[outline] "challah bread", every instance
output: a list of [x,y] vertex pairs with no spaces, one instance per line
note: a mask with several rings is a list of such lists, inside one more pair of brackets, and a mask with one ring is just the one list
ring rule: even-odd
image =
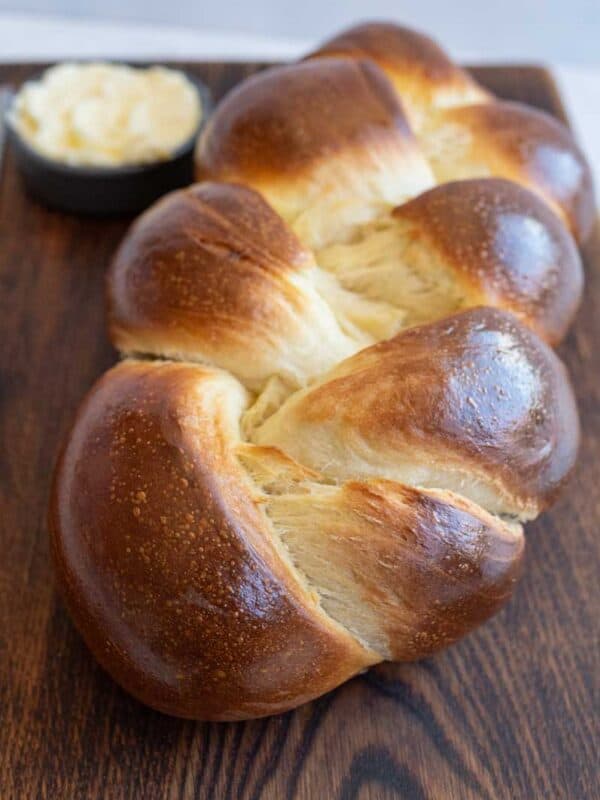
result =
[[494,613],[509,596],[520,571],[524,540],[521,525],[547,507],[567,478],[576,455],[580,427],[566,370],[549,346],[563,338],[582,294],[582,264],[566,224],[582,239],[591,225],[593,202],[588,168],[568,133],[544,115],[493,99],[428,40],[390,25],[358,27],[331,42],[303,63],[268,70],[238,86],[223,100],[197,144],[199,183],[163,199],[134,223],[115,256],[107,281],[110,334],[125,360],[102,377],[84,401],[55,471],[49,523],[58,580],[74,619],[95,656],[126,689],[157,709],[187,717],[231,720],[278,713],[319,695],[380,660],[420,659],[453,642]]
[[457,640],[496,611],[510,595],[521,569],[523,538],[521,526],[504,522],[451,492],[410,488],[406,484],[379,479],[364,481],[350,481],[306,497],[296,494],[268,497],[265,509],[291,555],[311,585],[318,587],[323,609],[362,641],[369,643],[381,659],[407,661],[426,657]]
[[374,62],[383,70],[392,83],[401,100],[413,129],[418,130],[425,118],[437,109],[492,101],[492,95],[482,87],[464,70],[454,64],[438,44],[425,35],[398,25],[382,22],[371,22],[357,25],[333,37],[307,57],[311,59],[322,57],[346,57]]
[[523,545],[521,526],[503,521],[499,514],[528,518],[547,502],[570,468],[576,447],[577,420],[568,381],[556,356],[507,313],[478,308],[440,323],[413,329],[351,357],[313,387],[294,394],[245,442],[239,427],[252,398],[236,379],[216,368],[173,362],[125,361],[102,378],[83,405],[56,473],[51,518],[54,556],[69,607],[92,651],[121,684],[146,702],[169,713],[212,719],[233,719],[279,712],[326,691],[377,660],[419,658],[455,640],[495,611],[511,591],[519,569]]
[[547,114],[519,103],[497,101],[490,103],[445,109],[430,119],[420,133],[420,144],[432,167],[438,183],[464,178],[500,176],[513,180],[539,194],[561,217],[578,241],[586,241],[596,220],[591,173],[584,157],[566,127]]
[[354,336],[350,336],[341,329],[332,310],[315,289],[317,267],[312,255],[258,193],[240,185],[204,183],[169,195],[138,219],[116,254],[108,279],[109,324],[113,340],[120,350],[129,354],[150,354],[216,364],[232,372],[252,389],[259,390],[271,375],[278,375],[291,385],[301,385],[370,341],[347,324]]
[[196,148],[199,179],[239,182],[256,188],[296,231],[303,242],[314,247],[343,239],[355,224],[365,221],[433,185],[434,176],[419,147],[393,89],[383,73],[372,63],[336,58],[268,69],[248,79],[232,90],[218,106]]
[[322,612],[310,589],[298,576],[271,530],[257,494],[236,458],[238,419],[248,399],[241,385],[224,372],[182,364],[124,361],[102,378],[82,407],[60,465],[51,512],[54,554],[70,610],[99,661],[132,693],[164,711],[185,716],[229,719],[275,713],[327,690],[378,658]]
[[553,352],[509,314],[490,308],[476,308],[428,325],[412,328],[387,341],[365,349],[340,364],[308,388],[294,394],[251,435],[255,442],[275,446],[301,463],[318,470],[334,481],[382,475],[414,486],[453,490],[497,514],[533,519],[547,505],[574,464],[577,448],[578,418],[574,399],[564,367]]
[[[124,354],[169,357],[216,364],[229,370],[250,389],[258,392],[273,375],[290,388],[304,385],[352,353],[407,326],[434,320],[465,308],[483,304],[509,309],[552,344],[560,341],[578,306],[582,285],[582,268],[577,250],[566,229],[541,200],[516,184],[496,178],[443,184],[394,209],[391,214],[360,229],[352,242],[322,249],[315,258],[259,194],[241,185],[203,183],[167,196],[137,220],[117,252],[108,277],[109,323],[113,341]],[[251,339],[253,358],[247,357]]]
[[558,218],[540,198],[517,184],[503,179],[473,179],[442,184],[395,208],[391,214],[361,229],[351,242],[329,246],[316,253],[319,265],[334,274],[342,286],[367,298],[383,300],[403,310],[402,326],[434,320],[464,308],[480,305],[496,306],[511,311],[549,343],[556,344],[564,337],[580,302],[583,284],[583,271],[579,254],[572,238]]
[[[592,232],[595,210],[590,169],[569,131],[548,114],[517,103],[498,101],[476,87],[463,71],[450,69],[450,60],[431,43],[423,49],[419,36],[386,24],[383,39],[367,25],[345,33],[344,40],[354,43],[340,59],[337,44],[322,47],[316,59],[272,70],[242,83],[221,103],[199,141],[197,153],[198,177],[243,182],[258,188],[308,245],[317,248],[348,237],[352,223],[364,221],[439,182],[476,177],[503,177],[517,182],[538,193],[561,217],[580,242]],[[402,109],[408,84],[414,88],[408,107],[428,111],[414,133],[407,127]],[[400,93],[377,64],[383,64],[398,86]],[[395,159],[382,145],[394,141]],[[364,48],[370,60],[355,60],[352,55],[362,57]],[[427,99],[437,97],[435,114]]]
[[491,614],[510,593],[519,570],[523,544],[522,532],[450,492],[419,490],[386,480],[354,481],[335,486],[276,451],[239,442],[238,420],[248,399],[241,385],[220,370],[186,364],[125,361],[101,378],[83,405],[58,468],[51,511],[52,546],[67,604],[86,641],[104,667],[130,692],[162,711],[194,718],[229,720],[278,713],[321,694],[382,658],[417,659],[455,640]]

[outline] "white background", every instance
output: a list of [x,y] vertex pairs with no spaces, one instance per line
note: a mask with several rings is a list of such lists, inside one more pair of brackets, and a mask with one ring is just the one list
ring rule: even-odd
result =
[[31,12],[113,20],[129,20],[173,26],[193,26],[199,30],[237,32],[311,39],[322,37],[343,25],[361,18],[390,17],[421,28],[440,38],[450,50],[495,59],[516,58],[566,63],[600,64],[600,0],[337,0],[245,0],[104,0],[93,3],[82,0],[0,0],[0,11]]

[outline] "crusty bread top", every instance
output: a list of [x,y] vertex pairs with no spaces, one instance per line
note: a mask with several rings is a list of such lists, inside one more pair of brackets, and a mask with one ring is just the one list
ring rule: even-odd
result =
[[227,719],[270,714],[323,693],[377,658],[320,610],[314,595],[298,581],[288,562],[278,554],[266,519],[231,445],[236,443],[239,416],[247,400],[243,388],[224,372],[181,364],[153,362],[125,362],[106,373],[82,407],[58,469],[51,514],[54,553],[71,612],[99,660],[131,692],[163,710],[184,716]]
[[50,517],[53,553],[63,592],[74,619],[99,661],[129,691],[162,711],[192,718],[232,720],[281,712],[319,695],[384,657],[411,659],[426,655],[455,640],[495,611],[512,590],[520,568],[523,545],[522,533],[451,493],[427,493],[387,481],[353,482],[336,488],[277,451],[240,442],[237,422],[247,401],[245,390],[231,376],[212,368],[186,364],[125,361],[102,377],[82,407],[56,473]]
[[278,375],[291,385],[301,385],[359,348],[363,340],[355,341],[342,331],[332,311],[314,288],[315,258],[257,192],[242,185],[202,183],[169,195],[136,220],[115,256],[108,277],[109,325],[112,338],[119,350],[129,354],[151,354],[216,364],[231,371],[252,389],[259,390],[271,375]]
[[445,109],[430,118],[420,134],[420,142],[435,173],[437,182],[474,177],[500,176],[515,181],[538,193],[561,217],[576,239],[584,242],[592,231],[596,216],[592,176],[585,158],[569,130],[551,115],[521,103],[502,101]]
[[231,91],[218,106],[198,143],[196,154],[199,178],[244,183],[258,189],[308,245],[320,245],[344,236],[351,223],[371,218],[381,209],[396,204],[433,185],[433,175],[419,148],[391,84],[374,63],[331,58],[272,68],[250,78]]
[[241,83],[220,102],[197,147],[198,177],[245,182],[260,190],[307,244],[315,248],[350,238],[353,226],[376,216],[381,209],[404,201],[437,183],[473,177],[504,177],[536,191],[562,218],[579,242],[587,239],[596,220],[591,170],[569,130],[552,116],[523,104],[500,101],[484,90],[428,38],[391,24],[379,23],[354,27],[322,46],[304,62],[270,69]]
[[370,60],[377,64],[392,81],[413,126],[418,130],[423,118],[438,108],[486,102],[492,99],[491,95],[464,70],[457,66],[437,43],[429,37],[410,29],[394,24],[382,22],[368,22],[353,27],[329,39],[307,57],[312,58],[345,56],[353,59]]
[[404,327],[442,317],[468,307],[484,304],[510,309],[551,344],[561,340],[582,296],[582,270],[576,247],[563,225],[539,198],[517,185],[497,178],[445,183],[397,207],[391,214],[364,229],[352,242],[319,250],[316,259],[258,193],[242,185],[203,183],[169,195],[136,220],[119,248],[108,275],[109,327],[114,344],[126,355],[145,354],[210,363],[229,370],[253,391],[260,391],[274,375],[290,388],[305,385],[357,350]]
[[310,387],[291,396],[252,436],[257,443],[275,445],[297,460],[339,481],[358,476],[384,476],[413,485],[453,490],[493,512],[527,519],[536,516],[553,498],[573,466],[578,448],[578,419],[575,401],[564,367],[552,350],[505,312],[488,308],[476,308],[434,323],[413,328],[351,356]]
[[254,75],[232,90],[221,102],[200,140],[198,152],[201,169],[220,178],[243,179],[249,184],[264,178],[279,181],[303,174],[318,162],[368,145],[377,148],[381,142],[389,141],[414,147],[414,140],[393,89],[379,70],[368,61],[349,62],[340,58],[317,63],[309,62],[271,68]]
[[407,235],[414,237],[432,262],[439,258],[452,271],[453,277],[467,294],[478,296],[480,304],[497,305],[511,311],[549,343],[556,344],[563,338],[580,302],[583,285],[583,270],[577,248],[559,218],[533,193],[508,180],[489,178],[444,183],[393,210],[393,217],[407,226]]
[[314,586],[318,586],[324,609],[387,659],[403,661],[426,657],[460,638],[468,630],[487,619],[511,594],[521,569],[524,540],[519,526],[509,526],[453,492],[417,489],[392,481],[377,479],[365,481],[350,481],[308,497],[299,494],[268,497],[267,510],[293,559]]

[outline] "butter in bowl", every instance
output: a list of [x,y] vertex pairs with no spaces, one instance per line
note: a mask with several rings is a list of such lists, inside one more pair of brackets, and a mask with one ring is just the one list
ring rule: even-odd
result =
[[49,206],[70,212],[107,215],[139,212],[167,192],[193,181],[193,154],[196,138],[207,115],[210,101],[206,87],[180,71],[158,66],[143,68],[114,63],[89,62],[59,64],[49,68],[36,80],[25,83],[12,100],[7,113],[7,129],[26,185],[31,194]]

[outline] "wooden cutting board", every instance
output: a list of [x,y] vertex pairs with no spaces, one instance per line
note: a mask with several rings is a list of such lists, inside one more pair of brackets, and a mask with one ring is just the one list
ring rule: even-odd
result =
[[[598,766],[600,565],[600,231],[586,248],[587,292],[576,325],[560,351],[573,376],[583,422],[583,445],[576,474],[558,506],[528,528],[526,572],[513,600],[494,620],[447,652],[417,664],[380,666],[311,704],[278,717],[236,724],[204,724],[170,718],[145,708],[118,688],[93,660],[71,624],[55,592],[49,559],[45,514],[51,473],[60,443],[87,388],[117,358],[104,333],[103,272],[128,221],[75,218],[44,209],[25,196],[10,151],[3,161],[0,189],[0,797],[5,800],[97,798],[139,800],[171,798],[360,800],[389,798],[547,800],[600,797]],[[477,79],[503,97],[525,101],[565,118],[560,99],[548,73],[536,67],[475,68]],[[211,87],[216,98],[260,65],[186,64]],[[0,66],[0,83],[18,84],[40,66]]]

